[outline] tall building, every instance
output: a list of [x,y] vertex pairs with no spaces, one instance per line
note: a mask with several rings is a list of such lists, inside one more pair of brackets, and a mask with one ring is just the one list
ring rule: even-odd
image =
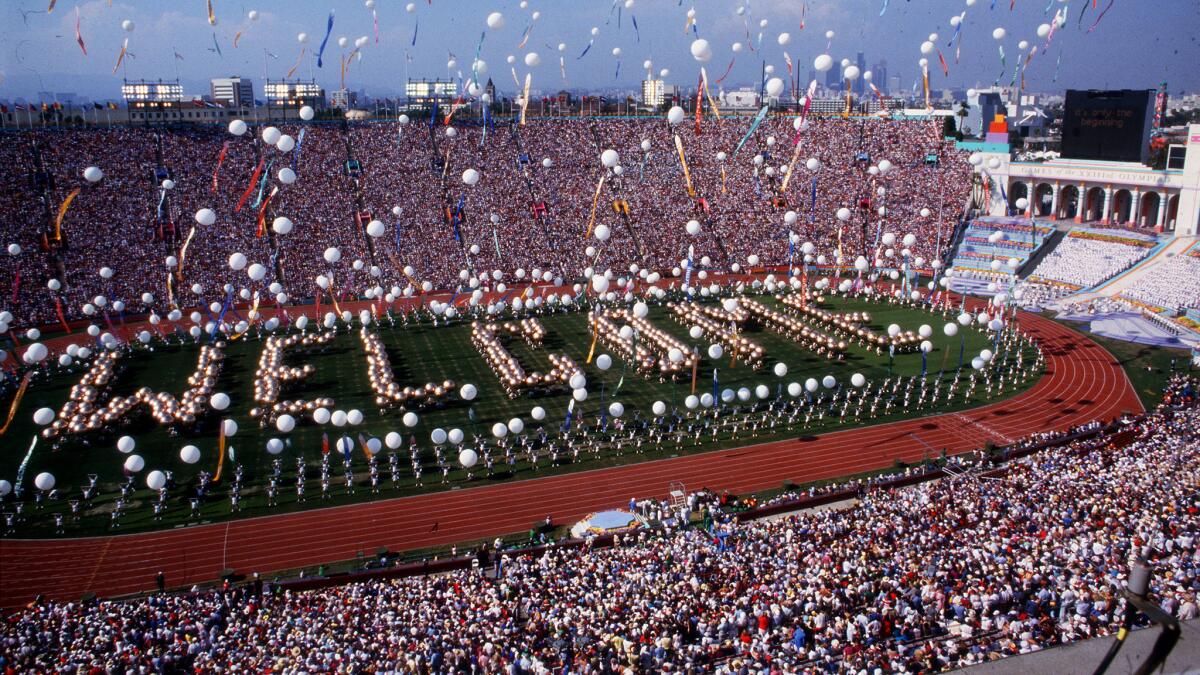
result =
[[212,78],[211,83],[211,94],[214,101],[226,104],[233,107],[254,106],[254,97],[252,80],[237,76],[231,76],[224,78]]
[[[863,94],[865,87],[865,81],[861,76],[855,80],[852,87],[855,94],[860,96]],[[856,64],[859,70],[860,74],[867,70],[864,52],[859,51],[856,56]]]
[[833,67],[826,71],[825,86],[832,91],[836,92],[842,90],[841,73],[842,69],[836,62]]
[[887,80],[887,85],[886,90],[889,95],[902,97],[905,93],[903,90],[903,86],[901,78],[899,75],[892,75]]
[[890,84],[888,80],[887,61],[882,59],[872,67],[873,81],[880,90],[885,94],[891,94]]

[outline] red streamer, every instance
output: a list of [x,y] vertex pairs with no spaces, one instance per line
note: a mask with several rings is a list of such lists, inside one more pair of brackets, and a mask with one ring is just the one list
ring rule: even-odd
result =
[[214,170],[212,180],[212,192],[216,193],[218,186],[218,173],[226,157],[227,151],[229,147],[229,141],[225,141],[218,157],[218,162]]
[[263,170],[265,161],[265,157],[260,159],[253,173],[248,186],[236,205],[235,212],[240,212],[249,198],[257,184]]

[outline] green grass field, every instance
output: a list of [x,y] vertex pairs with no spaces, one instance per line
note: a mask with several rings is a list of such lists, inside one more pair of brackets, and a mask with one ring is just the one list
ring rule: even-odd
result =
[[[417,427],[405,430],[400,420],[403,410],[379,411],[368,384],[366,362],[356,329],[341,328],[336,341],[317,352],[289,351],[289,364],[311,363],[317,371],[303,383],[284,387],[282,399],[331,396],[337,409],[363,411],[363,425],[338,429],[304,420],[288,436],[260,426],[250,416],[254,371],[263,342],[253,339],[230,343],[216,390],[230,394],[233,403],[223,416],[236,419],[240,431],[228,440],[245,472],[241,517],[390,497],[463,485],[466,473],[456,466],[448,486],[441,484],[441,471],[434,467],[429,433],[435,428],[462,428],[469,442],[473,433],[489,437],[492,423],[522,417],[530,433],[539,427],[529,416],[534,405],[547,409],[546,431],[556,433],[566,414],[569,391],[510,400],[470,341],[469,321],[436,328],[428,324],[390,327],[386,321],[377,328],[388,349],[397,382],[402,386],[450,380],[477,385],[476,422],[469,420],[467,403],[454,396],[447,405],[420,411]],[[207,416],[193,429],[178,433],[153,423],[148,414],[138,414],[110,434],[68,439],[57,447],[40,440],[25,471],[26,499],[31,499],[33,477],[44,470],[55,474],[61,500],[30,516],[19,532],[23,536],[54,535],[50,512],[67,510],[67,500],[77,498],[90,473],[97,475],[102,494],[91,511],[65,528],[67,536],[108,532],[111,506],[123,477],[124,456],[115,448],[118,436],[131,435],[146,465],[119,529],[124,532],[174,526],[182,522],[213,521],[231,517],[226,487],[234,465],[226,461],[224,481],[203,506],[200,519],[191,519],[188,503],[200,470],[215,471],[218,415]],[[661,384],[629,370],[617,397],[611,395],[623,368],[618,358],[607,373],[584,363],[592,337],[583,311],[541,315],[547,334],[544,347],[538,351],[515,339],[507,345],[528,371],[549,369],[546,351],[566,353],[585,369],[590,397],[580,408],[592,424],[612,400],[622,401],[630,418],[637,410],[647,417],[655,400],[682,408],[691,382]],[[743,334],[764,346],[766,367],[756,371],[725,358],[715,363],[705,357],[699,368],[697,394],[712,391],[712,370],[717,367],[720,389],[769,385],[773,396],[778,385],[831,374],[845,384],[855,372],[877,382],[888,376],[889,360],[852,345],[843,362],[831,362],[770,331],[750,328]],[[345,495],[340,458],[332,463],[332,498],[322,501],[317,480],[323,431],[328,431],[331,446],[340,432],[380,437],[397,430],[406,438],[400,452],[401,480],[393,487],[386,458],[380,457],[383,490],[376,496],[363,485],[367,474],[363,452],[356,447],[352,457],[359,486],[355,495]],[[113,391],[127,395],[143,385],[179,396],[194,365],[198,349],[189,338],[187,345],[158,345],[125,358]],[[13,482],[36,429],[30,417],[41,406],[59,408],[85,368],[75,366],[32,384],[0,448],[0,476]],[[927,359],[931,379],[945,362],[947,381],[957,365],[961,338],[944,336],[942,326],[952,318],[918,309],[839,298],[825,304],[832,311],[871,311],[871,329],[882,333],[891,322],[914,332],[922,323],[932,325],[934,350]],[[745,444],[745,436],[655,453],[582,455],[579,463],[551,467],[543,460],[542,474],[600,467]],[[154,522],[143,477],[151,469],[172,470],[175,486],[163,522]],[[266,452],[266,442],[273,437],[286,438],[279,505],[266,506],[265,485],[274,457]],[[690,340],[687,326],[675,322],[664,307],[653,307],[649,318],[661,328],[704,352],[709,342]],[[424,486],[415,485],[409,466],[409,436],[415,435],[425,463]],[[294,469],[298,456],[309,465],[306,504],[296,503]],[[921,373],[921,354],[896,355],[892,372],[906,376]],[[964,330],[966,361],[991,344],[983,332]],[[490,479],[482,478],[482,466],[475,468],[475,481],[531,477],[529,464],[520,461],[515,476],[503,472]],[[201,462],[187,466],[178,457],[181,446],[199,446]],[[964,402],[961,394],[938,412],[981,405],[980,394]],[[935,412],[927,408],[855,423],[870,424]],[[803,430],[807,434],[838,427],[832,416]],[[780,428],[774,435],[762,434],[755,441],[797,436],[800,430]],[[786,363],[790,372],[781,380],[770,371],[776,362]],[[0,401],[0,410],[7,410],[11,400]],[[606,352],[602,342],[595,353]]]

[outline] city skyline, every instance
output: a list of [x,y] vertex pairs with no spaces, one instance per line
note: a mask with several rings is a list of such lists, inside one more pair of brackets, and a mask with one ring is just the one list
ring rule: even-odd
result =
[[[295,67],[293,78],[314,79],[329,92],[342,87],[342,59],[353,52],[355,40],[366,38],[361,55],[346,62],[345,87],[381,97],[400,95],[407,77],[470,77],[476,48],[500,94],[510,96],[528,73],[534,90],[638,90],[647,73],[642,62],[650,58],[655,79],[667,67],[666,83],[693,87],[701,66],[727,90],[756,85],[764,64],[786,79],[786,52],[803,87],[816,55],[827,53],[837,62],[844,58],[870,66],[885,60],[891,80],[899,75],[906,88],[919,79],[921,43],[937,32],[934,49],[928,52],[931,89],[1009,85],[1032,45],[1046,43],[1035,32],[1061,9],[1070,9],[1066,24],[1055,32],[1047,50],[1039,49],[1024,71],[1026,91],[1053,92],[1068,88],[1151,88],[1166,80],[1171,92],[1200,90],[1200,76],[1185,64],[1200,62],[1200,47],[1188,29],[1200,20],[1200,8],[1186,0],[1166,0],[1156,6],[1184,20],[1168,23],[1127,3],[1115,3],[1101,19],[1103,9],[1019,0],[1010,4],[977,2],[970,7],[960,0],[925,3],[867,1],[728,4],[701,0],[687,7],[670,1],[636,0],[628,10],[623,3],[533,3],[461,1],[450,10],[444,0],[407,3],[379,0],[371,10],[358,0],[320,3],[310,0],[258,2],[257,7],[214,1],[215,26],[209,26],[203,2],[163,9],[158,3],[93,0],[75,5],[59,4],[47,15],[44,1],[21,0],[3,12],[5,48],[0,98],[36,100],[39,92],[70,92],[89,99],[118,99],[121,79],[180,79],[188,96],[208,94],[211,78],[238,76],[253,79],[257,98],[266,79],[279,80]],[[699,64],[688,51],[698,36],[710,41],[712,58]],[[335,21],[320,69],[315,58],[332,6]],[[951,45],[950,17],[966,11],[961,34]],[[504,14],[503,28],[488,28],[485,17],[494,10]],[[113,67],[124,39],[130,40],[125,60],[113,75]],[[76,10],[88,55],[75,43]],[[541,64],[527,67],[525,56],[537,53]],[[694,27],[685,17],[690,6],[696,8]],[[1005,28],[1003,40],[992,39],[995,28]],[[948,77],[939,64],[938,50],[946,60]],[[1153,34],[1149,47],[1133,44]],[[296,39],[300,31],[309,34],[306,45]],[[1023,53],[1017,47],[1022,39],[1031,44]],[[133,21],[132,32],[121,28],[125,20]]]

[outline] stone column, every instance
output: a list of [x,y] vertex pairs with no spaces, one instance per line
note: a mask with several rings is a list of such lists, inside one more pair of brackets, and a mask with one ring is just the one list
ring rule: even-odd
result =
[[1131,200],[1129,214],[1130,214],[1129,219],[1136,226],[1140,226],[1139,210],[1140,204],[1140,192],[1136,187],[1131,193]]
[[1050,216],[1051,220],[1057,220],[1058,218],[1059,195],[1060,191],[1060,185],[1058,181],[1055,181],[1052,186]]
[[1155,227],[1155,231],[1161,233],[1164,229],[1166,221],[1167,211],[1169,206],[1167,193],[1165,191],[1159,193],[1159,206],[1157,216],[1157,221]]
[[1111,222],[1110,212],[1112,208],[1112,195],[1113,191],[1111,185],[1106,185],[1104,193],[1101,214],[1101,223],[1107,225]]
[[1087,197],[1087,186],[1085,182],[1081,181],[1078,187],[1078,193],[1076,209],[1076,214],[1073,221],[1078,224],[1083,222],[1083,215],[1088,206]]

